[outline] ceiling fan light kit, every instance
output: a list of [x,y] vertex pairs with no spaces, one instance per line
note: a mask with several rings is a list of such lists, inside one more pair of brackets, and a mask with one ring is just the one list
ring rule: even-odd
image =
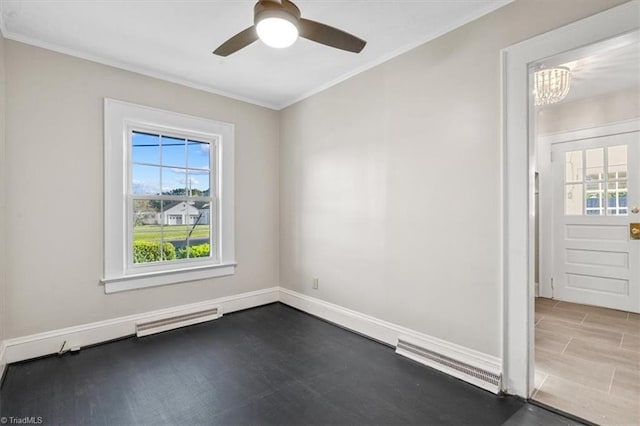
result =
[[300,14],[298,9],[297,13],[297,17],[288,11],[280,8],[272,9],[267,9],[263,8],[259,11],[257,10],[260,3],[256,4],[255,21],[255,25],[257,34],[262,41],[269,46],[275,48],[285,48],[291,46],[297,39],[299,35],[299,20]]
[[254,7],[254,25],[242,31],[229,39],[216,49],[213,53],[220,56],[227,56],[255,42],[258,38],[270,47],[279,48],[285,48],[291,46],[299,36],[324,45],[351,52],[358,53],[365,47],[366,41],[336,28],[317,22],[302,18],[300,11],[296,5],[289,0],[259,0]]

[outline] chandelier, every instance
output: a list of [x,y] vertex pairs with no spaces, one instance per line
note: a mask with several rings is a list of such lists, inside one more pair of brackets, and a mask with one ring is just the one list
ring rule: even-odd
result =
[[542,69],[534,73],[534,85],[535,105],[538,106],[552,104],[560,101],[566,97],[569,91],[570,81],[570,69],[566,67],[560,66],[558,67]]

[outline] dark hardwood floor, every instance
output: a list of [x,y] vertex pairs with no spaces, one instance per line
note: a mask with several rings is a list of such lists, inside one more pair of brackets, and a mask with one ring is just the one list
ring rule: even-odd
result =
[[77,425],[184,425],[199,424],[233,425],[237,424],[338,425],[412,424],[427,425],[560,425],[577,424],[565,418],[511,397],[499,397],[395,354],[393,348],[377,343],[281,304],[277,303],[228,315],[215,321],[138,339],[133,337],[85,349],[75,355],[53,356],[10,365],[0,392],[0,414],[9,425],[11,418],[41,417],[44,424]]

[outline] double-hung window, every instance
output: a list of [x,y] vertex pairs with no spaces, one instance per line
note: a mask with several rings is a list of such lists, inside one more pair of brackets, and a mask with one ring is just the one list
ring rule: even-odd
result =
[[107,293],[229,275],[235,273],[233,214],[233,172],[234,130],[231,124],[105,99],[105,274],[103,280]]

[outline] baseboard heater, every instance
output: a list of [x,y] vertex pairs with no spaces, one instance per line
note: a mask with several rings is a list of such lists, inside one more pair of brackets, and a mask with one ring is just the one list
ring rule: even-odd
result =
[[204,322],[214,320],[222,316],[220,307],[216,307],[195,311],[183,312],[177,312],[161,317],[156,317],[144,320],[136,323],[136,333],[137,337],[141,337],[186,326]]
[[468,361],[463,361],[452,356],[441,353],[426,347],[425,343],[410,341],[399,337],[396,349],[396,353],[433,368],[437,369],[460,379],[497,394],[501,389],[501,377],[499,365],[489,365],[481,361],[476,362],[470,357],[465,354],[459,357],[464,357]]

